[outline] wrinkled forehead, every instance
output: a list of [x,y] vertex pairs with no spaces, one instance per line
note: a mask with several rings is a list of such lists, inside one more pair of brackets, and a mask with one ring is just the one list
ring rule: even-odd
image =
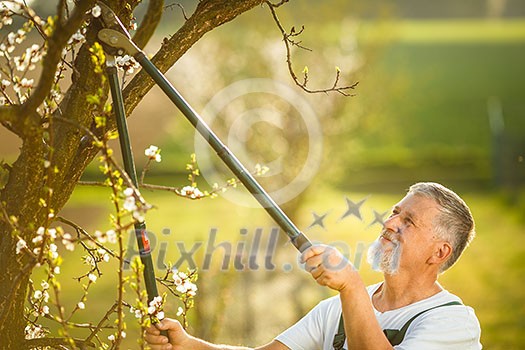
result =
[[419,194],[415,193],[409,193],[396,204],[395,203],[394,208],[403,212],[408,215],[417,219],[420,221],[425,221],[431,223],[434,219],[440,212],[440,207],[438,203],[433,199],[429,197]]

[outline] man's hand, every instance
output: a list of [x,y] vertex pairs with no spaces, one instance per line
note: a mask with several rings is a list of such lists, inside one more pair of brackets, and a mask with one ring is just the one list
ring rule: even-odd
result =
[[305,263],[305,268],[319,284],[330,288],[340,292],[355,285],[353,281],[360,281],[360,278],[353,266],[337,249],[326,245],[314,245],[303,252],[301,258],[301,262]]
[[[152,350],[291,350],[283,344],[275,340],[265,345],[255,349],[243,347],[212,344],[192,336],[186,332],[178,321],[167,318],[155,325],[153,325],[146,329],[145,339]],[[169,341],[167,337],[160,335],[160,330],[168,330]]]
[[[193,339],[183,328],[181,324],[176,320],[166,318],[157,324],[153,325],[146,329],[145,339],[152,350],[171,350],[192,349],[191,343]],[[165,337],[160,334],[160,330],[167,330],[169,338]]]

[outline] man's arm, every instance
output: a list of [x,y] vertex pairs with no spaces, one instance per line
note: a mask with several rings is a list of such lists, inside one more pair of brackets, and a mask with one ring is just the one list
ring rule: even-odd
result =
[[391,350],[393,348],[384,334],[375,316],[369,295],[362,281],[361,285],[357,285],[347,289],[340,290],[340,295],[344,322],[348,345],[348,350],[358,349],[369,350],[373,349],[381,350],[386,349]]
[[[210,343],[192,336],[186,332],[178,321],[170,319],[164,319],[159,323],[146,329],[145,339],[152,350],[182,350],[186,349],[197,350],[291,350],[281,343],[275,340],[263,346],[255,348],[240,347],[223,345],[218,345]],[[164,336],[160,335],[160,330],[168,330],[169,340]]]
[[302,256],[302,260],[305,264],[305,268],[319,284],[338,291],[340,295],[346,336],[348,344],[348,350],[392,350],[393,348],[383,333],[374,313],[372,304],[364,283],[358,273],[337,249],[322,245],[316,245],[306,250]]

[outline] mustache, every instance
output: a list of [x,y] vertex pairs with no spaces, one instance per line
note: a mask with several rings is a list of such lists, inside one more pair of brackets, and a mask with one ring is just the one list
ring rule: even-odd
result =
[[381,231],[380,237],[384,238],[392,242],[393,243],[399,243],[399,240],[396,235],[392,230],[389,230],[385,228]]
[[[398,272],[402,247],[399,241],[395,237],[395,233],[388,230],[384,230],[379,238],[372,243],[367,252],[367,260],[373,270],[382,272],[390,275]],[[391,242],[394,247],[385,247],[380,241],[381,237],[383,237]]]

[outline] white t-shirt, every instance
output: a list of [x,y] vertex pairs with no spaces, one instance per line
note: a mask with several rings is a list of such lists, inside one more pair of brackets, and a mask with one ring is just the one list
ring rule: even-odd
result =
[[[480,326],[477,318],[472,308],[464,305],[451,305],[430,310],[417,317],[408,328],[404,339],[402,343],[393,348],[397,350],[477,350],[482,348],[480,341]],[[338,330],[339,321],[341,313],[341,303],[339,295],[322,301],[297,323],[278,336],[276,340],[282,343],[292,350],[333,350],[333,339]],[[444,290],[433,296],[401,308],[384,312],[379,312],[374,308],[375,315],[382,329],[400,329],[407,321],[420,312],[452,301],[462,301],[458,297]],[[381,285],[381,283],[367,287],[367,290],[371,298]],[[344,349],[348,348],[345,340]]]

